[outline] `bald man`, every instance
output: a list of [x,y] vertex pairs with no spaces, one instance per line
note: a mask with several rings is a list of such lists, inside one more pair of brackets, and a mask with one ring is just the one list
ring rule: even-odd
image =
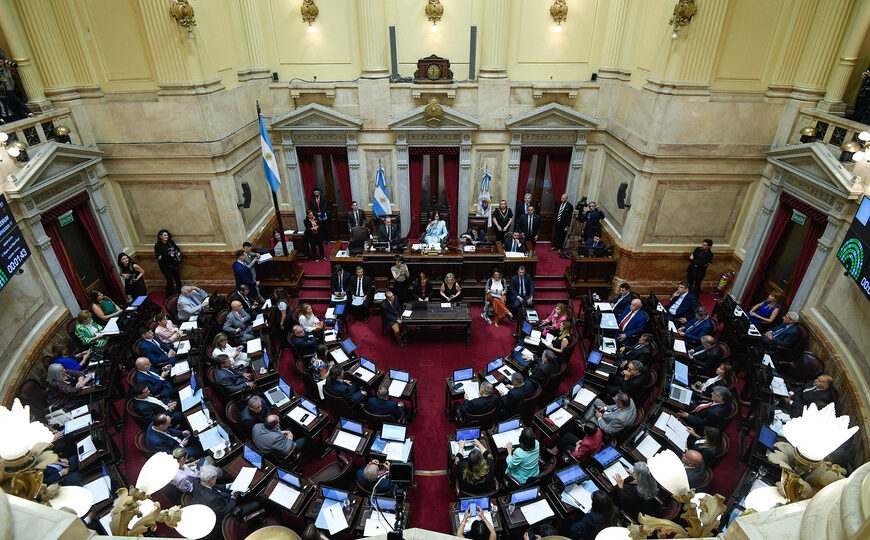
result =
[[687,476],[688,477],[689,487],[693,489],[698,487],[703,481],[705,477],[705,469],[702,456],[697,450],[687,450],[682,459]]
[[251,317],[243,308],[241,302],[237,301],[233,301],[230,305],[231,309],[223,326],[223,330],[229,335],[243,341],[247,341],[254,338],[252,331]]
[[637,336],[642,333],[646,325],[647,318],[645,313],[642,310],[642,303],[640,299],[634,299],[623,313],[621,318],[618,321],[618,331],[617,340],[621,346],[633,344]]
[[834,401],[832,386],[833,382],[831,375],[821,374],[813,381],[802,388],[795,390],[790,398],[785,398],[784,401],[792,407],[792,416],[801,416],[803,413],[803,409],[811,403],[823,403],[826,405]]
[[170,375],[171,368],[167,365],[160,371],[152,369],[150,359],[143,357],[139,357],[135,362],[136,372],[133,379],[134,384],[144,384],[149,390],[151,395],[160,398],[164,398],[177,399],[177,391],[168,379]]

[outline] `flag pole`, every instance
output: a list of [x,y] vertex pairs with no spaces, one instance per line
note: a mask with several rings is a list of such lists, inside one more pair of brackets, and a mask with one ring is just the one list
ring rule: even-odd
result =
[[[279,231],[279,235],[284,254],[285,256],[289,257],[290,253],[287,248],[283,224],[278,203],[276,191],[270,189],[271,194]],[[258,124],[261,117],[261,110],[258,99],[256,103],[258,118]]]

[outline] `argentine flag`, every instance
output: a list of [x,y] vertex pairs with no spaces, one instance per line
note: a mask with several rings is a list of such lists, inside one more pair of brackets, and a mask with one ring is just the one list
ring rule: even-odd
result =
[[259,115],[260,140],[266,177],[273,192],[277,193],[278,189],[281,184],[278,165],[274,155],[272,147],[262,116]]
[[492,226],[491,219],[491,197],[489,191],[489,187],[491,179],[490,173],[484,172],[482,176],[479,195],[477,203],[477,216],[486,217],[488,226]]
[[385,179],[384,171],[383,167],[378,167],[376,175],[376,185],[373,196],[372,209],[376,216],[380,216],[387,215],[392,213],[390,200],[387,193]]

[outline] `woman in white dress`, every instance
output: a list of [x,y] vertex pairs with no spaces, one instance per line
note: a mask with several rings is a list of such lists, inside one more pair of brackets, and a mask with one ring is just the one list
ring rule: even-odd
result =
[[316,315],[314,315],[313,310],[310,304],[305,303],[300,306],[299,324],[300,324],[305,332],[311,332],[313,333],[323,331],[323,324]]
[[229,344],[227,335],[221,331],[215,337],[213,344],[213,349],[212,356],[216,357],[221,354],[227,355],[231,360],[232,367],[238,369],[243,369],[248,367],[249,361],[247,354],[242,352],[243,346],[234,347]]
[[442,242],[442,240],[446,238],[448,232],[444,221],[440,219],[440,215],[436,210],[432,219],[427,226],[424,237],[424,244],[437,244]]

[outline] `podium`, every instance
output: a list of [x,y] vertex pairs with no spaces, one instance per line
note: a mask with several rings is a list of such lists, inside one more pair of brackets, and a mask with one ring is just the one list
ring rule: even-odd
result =
[[570,298],[578,298],[588,290],[596,292],[603,297],[609,296],[610,289],[617,263],[616,259],[605,257],[581,257],[573,251],[571,264],[565,271],[565,276]]
[[302,280],[304,272],[302,268],[296,260],[296,250],[287,256],[274,257],[269,261],[256,265],[255,269],[260,283],[260,287],[266,287],[270,288],[279,287],[284,287],[290,296],[298,296],[301,290]]

